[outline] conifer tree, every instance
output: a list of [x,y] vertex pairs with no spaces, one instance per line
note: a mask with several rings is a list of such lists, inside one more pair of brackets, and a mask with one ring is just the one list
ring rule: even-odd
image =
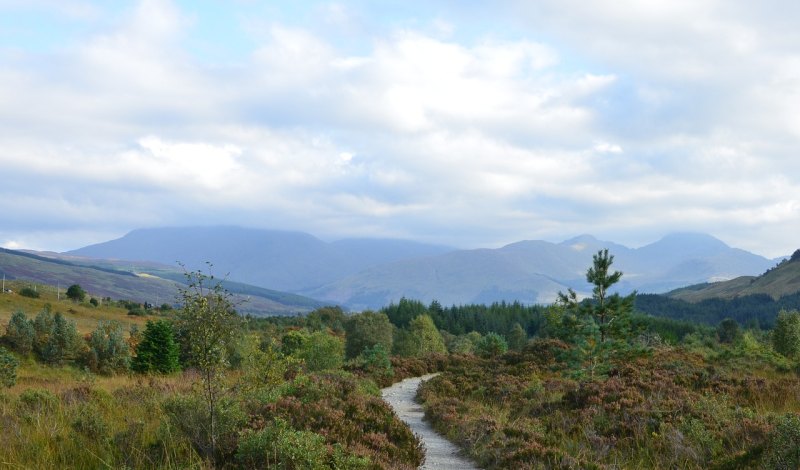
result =
[[165,320],[147,321],[142,337],[136,349],[136,355],[131,362],[131,370],[142,373],[156,373],[167,374],[180,370],[179,351],[171,323]]
[[34,330],[32,323],[22,311],[16,311],[10,319],[6,329],[6,333],[4,337],[5,342],[14,350],[23,355],[28,354],[33,350]]

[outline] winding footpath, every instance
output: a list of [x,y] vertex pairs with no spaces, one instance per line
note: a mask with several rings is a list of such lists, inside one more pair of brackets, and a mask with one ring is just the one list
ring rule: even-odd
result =
[[459,450],[456,446],[433,430],[429,423],[423,421],[424,412],[422,406],[414,401],[419,384],[436,376],[438,374],[429,374],[424,376],[406,379],[382,390],[382,397],[390,405],[401,420],[406,423],[419,438],[425,447],[426,451],[426,459],[424,465],[419,469],[426,470],[479,470],[476,465],[459,454]]

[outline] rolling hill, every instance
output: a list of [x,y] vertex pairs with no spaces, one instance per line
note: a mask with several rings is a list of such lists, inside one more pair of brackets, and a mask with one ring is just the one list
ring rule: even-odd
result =
[[714,298],[725,299],[730,299],[758,294],[767,295],[776,300],[782,297],[800,292],[800,250],[797,250],[790,258],[783,261],[760,276],[743,276],[727,281],[694,285],[672,291],[666,294],[670,297],[691,302],[698,302]]
[[[55,286],[59,286],[63,289],[72,284],[79,284],[92,295],[160,304],[173,302],[178,292],[182,274],[174,271],[150,269],[154,274],[143,272],[136,273],[116,268],[113,263],[97,266],[43,256],[34,253],[0,249],[0,274],[9,279],[23,280]],[[226,281],[224,286],[235,295],[241,312],[256,315],[293,314],[307,312],[322,305],[321,302],[294,294],[285,293],[239,283]]]

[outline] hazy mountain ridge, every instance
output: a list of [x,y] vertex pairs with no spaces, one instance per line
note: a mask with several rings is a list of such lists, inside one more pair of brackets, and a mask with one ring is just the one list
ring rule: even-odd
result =
[[327,243],[307,233],[225,227],[191,227],[135,230],[122,238],[72,251],[69,255],[148,260],[170,264],[180,259],[190,268],[203,267],[203,261],[213,261],[216,272],[229,273],[232,280],[272,289],[291,292],[356,309],[377,308],[404,297],[428,301],[435,299],[445,304],[520,300],[527,303],[553,301],[558,291],[570,288],[586,294],[591,289],[585,280],[585,272],[597,250],[608,248],[615,257],[615,268],[625,273],[617,288],[623,293],[633,291],[661,293],[683,286],[762,272],[775,264],[772,260],[729,246],[712,236],[695,233],[670,234],[655,242],[639,248],[633,248],[583,235],[558,243],[536,240],[524,240],[493,249],[450,250],[444,247],[400,240],[348,239]]
[[[160,271],[155,274],[130,272],[121,268],[117,269],[115,263],[107,262],[100,266],[92,266],[78,260],[70,261],[45,253],[21,252],[0,248],[0,274],[9,279],[18,279],[55,286],[60,285],[63,290],[71,284],[79,284],[92,295],[159,304],[164,303],[172,304],[176,300],[181,273],[174,271]],[[323,305],[322,302],[296,295],[233,282],[225,282],[225,287],[236,296],[238,308],[241,312],[255,315],[282,314],[292,314],[306,312]]]
[[745,273],[761,272],[773,264],[772,260],[730,247],[713,237],[701,234],[672,234],[652,244],[634,249],[585,235],[559,243],[540,241],[520,241],[497,249],[463,250],[430,258],[386,264],[304,293],[312,297],[332,300],[358,308],[375,308],[405,296],[428,301],[435,299],[445,304],[520,300],[524,302],[552,303],[558,291],[571,288],[586,295],[591,290],[584,278],[593,254],[607,247],[615,257],[614,267],[625,274],[617,289],[624,293],[636,290],[643,292],[665,292],[678,287],[718,278],[733,278]]
[[66,254],[97,258],[153,261],[173,266],[179,261],[191,269],[205,269],[205,262],[213,263],[217,272],[228,273],[233,280],[277,290],[298,292],[315,288],[372,266],[401,259],[434,255],[450,251],[452,248],[400,240],[362,239],[348,239],[327,243],[307,233],[234,227],[173,227],[134,230],[121,238],[71,251]]

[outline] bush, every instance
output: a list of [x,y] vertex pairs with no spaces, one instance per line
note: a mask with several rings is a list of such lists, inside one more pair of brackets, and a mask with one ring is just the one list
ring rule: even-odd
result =
[[9,387],[15,385],[17,376],[17,370],[19,363],[15,357],[8,351],[4,348],[0,347],[0,386]]
[[86,403],[77,407],[73,412],[71,423],[74,430],[87,437],[94,440],[107,438],[109,434],[109,428],[97,407],[92,404]]
[[496,333],[490,332],[481,338],[475,346],[475,352],[480,356],[486,358],[496,357],[504,353],[508,350],[508,344],[504,338]]
[[121,324],[116,321],[101,321],[91,335],[89,339],[89,347],[87,364],[93,371],[105,374],[110,374],[127,370],[130,364],[130,349],[124,337],[124,332]]
[[306,368],[310,371],[317,371],[341,368],[344,361],[344,341],[340,338],[320,331],[309,334],[307,341],[297,355],[297,357],[305,361]]
[[280,418],[276,418],[273,422],[263,429],[256,431],[248,431],[241,437],[236,455],[237,460],[249,468],[271,468],[316,470],[317,469],[327,469],[326,460],[327,452],[323,436],[309,431],[299,431],[291,428],[287,422]]
[[346,338],[346,354],[348,358],[356,358],[365,348],[380,344],[388,351],[392,350],[393,334],[393,327],[388,318],[385,314],[372,312],[363,312],[363,313],[351,316],[345,324]]
[[32,298],[39,298],[40,296],[39,292],[34,289],[30,287],[25,287],[21,289],[20,294],[21,295],[25,297]]
[[236,451],[238,430],[245,424],[246,416],[237,403],[228,398],[220,398],[215,404],[214,440],[212,446],[212,436],[209,427],[209,409],[204,398],[195,394],[170,396],[162,406],[173,426],[182,432],[200,455],[210,457],[219,462],[228,459]]
[[59,405],[59,399],[52,393],[44,389],[27,389],[20,394],[19,398],[22,405],[25,410],[38,413],[55,411]]
[[77,284],[72,284],[74,285],[69,286],[66,292],[66,297],[75,302],[82,302],[86,296],[86,292],[81,286]]
[[773,469],[795,469],[800,468],[800,416],[792,414],[788,414],[780,418],[774,429],[768,436],[765,451],[763,455],[762,462],[764,468]]

